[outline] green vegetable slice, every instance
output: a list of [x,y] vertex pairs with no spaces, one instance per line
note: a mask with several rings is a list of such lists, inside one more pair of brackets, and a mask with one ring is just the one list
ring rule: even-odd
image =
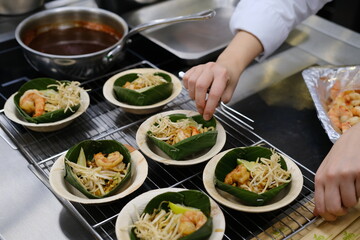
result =
[[[187,160],[186,158],[193,154],[194,154],[211,147],[215,145],[217,138],[217,130],[213,130],[215,131],[210,131],[203,133],[198,134],[185,139],[173,145],[167,143],[152,136],[150,131],[146,134],[150,140],[173,160]],[[193,117],[188,117],[184,114],[170,114],[169,117],[171,121],[175,122],[180,119],[191,118],[196,122],[203,125],[205,127],[216,127],[216,121],[214,117],[208,121],[205,121],[201,115],[191,116]]]
[[248,171],[251,171],[249,172],[253,171],[256,165],[256,162],[254,161],[249,161],[241,159],[237,159],[237,163],[238,165],[243,164],[244,164],[244,165]]
[[[74,106],[70,109],[66,111],[63,109],[56,110],[51,112],[48,112],[38,117],[32,117],[27,114],[24,110],[20,108],[19,104],[21,96],[28,90],[34,89],[38,90],[42,90],[51,89],[56,90],[56,87],[47,87],[52,84],[57,84],[57,80],[49,78],[37,78],[29,81],[22,85],[22,86],[14,97],[14,103],[20,115],[24,117],[26,121],[33,123],[48,123],[58,121],[66,118],[70,116],[76,112],[80,108],[80,104]],[[68,81],[59,81],[62,82],[70,82]]]
[[86,167],[86,157],[83,149],[81,146],[81,148],[77,162],[77,164],[78,164],[82,166]]
[[193,211],[198,210],[198,209],[186,206],[185,206],[181,204],[171,203],[173,202],[169,201],[169,208],[176,214],[182,214],[186,212],[187,211]]
[[130,179],[131,175],[131,157],[130,153],[126,147],[120,143],[116,141],[112,140],[100,140],[96,141],[92,140],[86,140],[81,142],[69,149],[64,158],[72,162],[77,163],[82,150],[82,148],[85,154],[85,159],[92,160],[94,154],[101,152],[105,154],[114,152],[118,151],[124,156],[123,162],[130,165],[128,171],[123,179],[109,192],[104,195],[100,196],[95,195],[89,192],[78,180],[71,168],[65,161],[65,174],[64,178],[67,181],[85,195],[90,198],[102,198],[107,197],[115,193]]
[[127,82],[131,82],[138,78],[138,73],[132,73],[124,75],[118,78],[114,83],[113,89],[117,99],[122,102],[132,105],[140,106],[144,106],[154,104],[163,100],[167,98],[172,94],[173,88],[173,84],[170,76],[167,74],[161,72],[157,72],[153,74],[162,77],[168,83],[161,84],[150,88],[146,90],[141,92],[129,89],[123,88],[124,84]]
[[[225,178],[227,174],[231,172],[238,164],[238,159],[247,160],[245,161],[253,162],[257,160],[257,158],[262,157],[269,158],[272,154],[272,150],[264,147],[256,146],[246,147],[238,148],[231,150],[224,155],[220,160],[217,165],[215,169],[215,185],[220,189],[233,195],[239,199],[243,203],[247,205],[256,206],[261,206],[266,204],[277,195],[279,194],[281,190],[285,188],[289,183],[285,183],[277,187],[267,191],[261,194],[256,193],[246,190],[240,188],[229,184],[224,183]],[[287,170],[286,161],[280,156],[280,164],[282,169]]]
[[[151,214],[154,210],[159,209],[163,209],[169,212],[169,202],[183,205],[189,207],[198,209],[204,213],[207,218],[206,222],[201,228],[189,235],[184,237],[180,238],[180,240],[204,240],[209,238],[212,233],[212,229],[213,225],[212,221],[212,217],[210,217],[211,209],[210,198],[203,193],[199,191],[195,190],[184,190],[186,191],[174,192],[167,192],[159,195],[150,200],[144,209],[143,213],[147,213]],[[140,240],[136,236],[133,228],[130,233],[130,239],[135,240]]]

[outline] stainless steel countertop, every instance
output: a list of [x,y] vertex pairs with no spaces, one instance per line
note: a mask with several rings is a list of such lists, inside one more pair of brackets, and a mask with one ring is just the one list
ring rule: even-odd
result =
[[[0,187],[1,191],[0,204],[0,237],[7,240],[44,239],[92,239],[92,236],[79,223],[60,203],[56,198],[34,174],[29,170],[27,160],[22,156],[20,152],[7,143],[4,138],[0,138],[0,157],[2,164],[0,164]],[[5,134],[0,127],[0,134],[5,137]]]
[[[29,170],[27,161],[7,136],[5,132],[0,127],[0,162],[0,187],[1,191],[0,204],[0,240],[15,240],[66,239],[93,239],[93,236],[87,231],[83,227],[71,213],[66,209],[37,177]],[[16,24],[26,17],[26,15],[21,15],[17,16],[1,16],[0,27],[0,40],[5,41],[14,38],[14,31]],[[91,0],[56,0],[45,4],[44,8],[47,9],[63,6],[78,6],[97,7],[96,3]],[[8,23],[6,19],[10,20]]]
[[235,103],[244,98],[264,88],[277,81],[284,79],[309,66],[316,64],[322,65],[326,64],[335,65],[351,65],[360,64],[360,34],[333,23],[317,16],[311,16],[293,30],[282,47],[287,49],[283,51],[279,51],[261,63],[256,63],[248,67],[241,77],[240,82],[234,93],[231,104]]
[[[39,180],[28,168],[28,163],[18,150],[11,147],[4,139],[0,138],[0,187],[1,191],[0,204],[0,239],[12,240],[29,239],[33,240],[52,239],[92,239],[92,237],[60,203],[56,198]],[[360,64],[360,34],[344,28],[316,16],[312,16],[296,28],[287,39],[286,44],[292,46],[278,53],[261,63],[254,63],[246,70],[241,78],[241,83],[236,90],[231,103],[235,103],[270,84],[285,78],[312,64],[326,64],[343,65]],[[6,135],[1,129],[0,134]]]

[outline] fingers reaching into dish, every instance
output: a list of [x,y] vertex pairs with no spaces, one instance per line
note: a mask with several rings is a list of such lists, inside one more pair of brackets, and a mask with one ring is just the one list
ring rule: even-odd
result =
[[185,88],[188,89],[189,93],[191,99],[195,100],[197,109],[199,113],[203,115],[205,120],[209,120],[214,113],[216,108],[219,104],[220,101],[227,102],[231,99],[236,86],[237,80],[233,84],[230,80],[230,75],[228,71],[225,67],[218,63],[213,62],[209,62],[209,63],[197,66],[192,68],[186,72],[183,79]]
[[[203,115],[205,120],[209,120],[214,113],[220,101],[227,103],[231,99],[242,72],[253,60],[257,56],[263,51],[263,47],[260,41],[253,35],[244,31],[238,31],[235,35],[233,39],[226,48],[219,56],[216,62],[211,62],[194,67],[187,72],[184,77],[184,86],[189,90],[189,94],[192,99],[195,100],[199,113]],[[209,89],[208,95],[206,94]]]
[[315,181],[315,209],[314,214],[319,215],[326,220],[333,221],[338,217],[346,214],[348,209],[356,205],[358,202],[360,195],[360,164],[359,157],[357,153],[357,149],[353,147],[353,143],[360,141],[360,125],[355,125],[341,136],[334,145],[320,166],[316,174]]

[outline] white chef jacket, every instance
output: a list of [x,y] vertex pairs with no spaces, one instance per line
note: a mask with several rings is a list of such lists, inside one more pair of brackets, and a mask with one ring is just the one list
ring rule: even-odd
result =
[[321,9],[325,4],[332,0],[240,0],[230,20],[230,28],[233,33],[239,30],[247,31],[257,37],[263,45],[264,52],[256,59],[260,61],[266,58],[278,48],[286,39],[291,30],[298,24]]

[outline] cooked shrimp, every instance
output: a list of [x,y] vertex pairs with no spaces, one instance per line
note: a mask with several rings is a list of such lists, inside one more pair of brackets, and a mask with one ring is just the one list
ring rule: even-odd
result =
[[135,84],[133,84],[130,82],[126,82],[123,86],[123,88],[131,89],[132,90],[139,89],[142,87]]
[[123,161],[123,155],[119,153],[121,152],[115,151],[115,152],[108,154],[107,158],[105,155],[106,154],[100,153],[94,154],[94,159],[97,166],[101,167],[104,169],[110,169],[114,168]]
[[359,100],[360,98],[360,94],[358,92],[350,90],[351,91],[346,91],[344,95],[345,99],[345,100],[350,101],[355,100]]
[[346,121],[354,115],[352,113],[346,106],[342,105],[338,105],[336,104],[332,106],[328,112],[328,115],[331,121],[337,128],[341,129],[342,127],[342,123]]
[[236,168],[226,175],[225,180],[224,182],[228,184],[238,186],[246,183],[250,178],[250,173],[247,169],[244,164],[238,164]]
[[188,211],[184,212],[180,219],[179,232],[183,234],[185,236],[190,234],[194,232],[200,228],[206,223],[207,219],[207,218],[201,211],[197,210],[191,210],[193,211]]
[[330,91],[330,97],[332,100],[336,100],[335,99],[338,95],[340,91],[340,87],[341,87],[340,81],[337,80],[331,88]]
[[343,133],[351,127],[359,122],[360,122],[360,117],[356,116],[350,118],[349,119],[342,123],[341,128]]
[[356,100],[351,100],[350,103],[350,105],[355,106],[360,106],[360,99],[354,99]]
[[345,93],[343,92],[341,93],[329,104],[329,108],[333,107],[334,106],[346,105],[346,100],[344,96]]
[[166,83],[168,82],[163,78],[161,76],[150,73],[145,73],[143,74],[137,74],[138,78],[131,82],[126,82],[123,86],[123,88],[125,88],[133,90],[137,90],[148,87],[153,86],[155,86]]
[[197,128],[193,126],[190,126],[184,129],[180,129],[176,131],[176,134],[173,139],[173,144],[175,144],[189,137],[199,134],[200,132]]
[[360,116],[360,106],[355,106],[355,107],[351,109],[351,110],[353,114],[353,115],[358,116]]
[[37,117],[42,115],[45,111],[45,106],[46,100],[41,93],[37,90],[27,90],[21,97],[19,102],[20,108],[24,110],[25,112],[33,117]]

